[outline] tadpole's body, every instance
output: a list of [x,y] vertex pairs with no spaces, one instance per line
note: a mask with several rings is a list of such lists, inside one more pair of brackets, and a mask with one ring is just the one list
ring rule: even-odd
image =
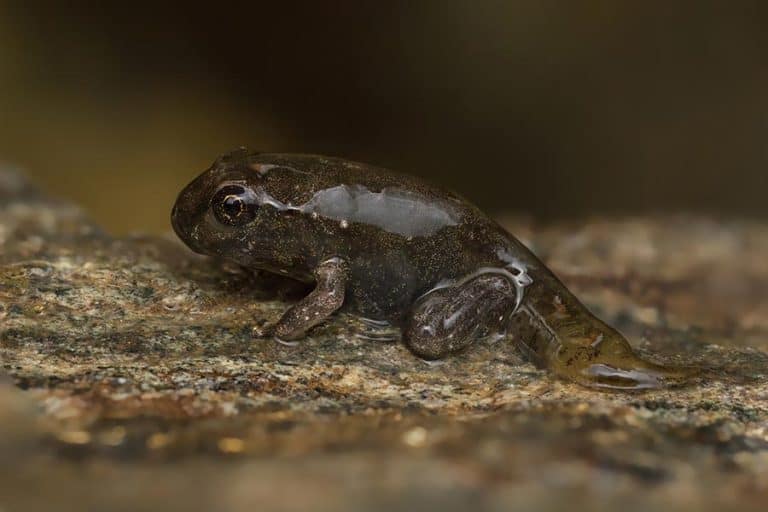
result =
[[558,375],[592,387],[631,389],[657,387],[677,379],[677,373],[639,359],[623,336],[591,314],[523,244],[464,198],[406,175],[341,159],[311,155],[249,153],[241,149],[223,156],[181,192],[171,215],[176,234],[194,251],[230,260],[248,268],[267,270],[317,285],[306,298],[289,308],[270,332],[280,340],[296,340],[338,310],[401,326],[404,343],[418,356],[432,361],[458,352],[484,336],[497,335],[513,340],[530,360]]

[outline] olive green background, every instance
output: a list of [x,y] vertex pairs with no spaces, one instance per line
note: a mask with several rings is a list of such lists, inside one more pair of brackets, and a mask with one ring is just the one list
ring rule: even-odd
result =
[[114,232],[168,230],[168,213],[177,191],[221,152],[243,144],[255,150],[326,153],[361,160],[421,175],[458,190],[491,211],[524,213],[541,219],[693,210],[727,216],[767,216],[768,164],[768,2],[724,2],[359,1],[216,3],[199,8],[190,3],[134,2],[109,6],[41,1],[0,3],[0,159],[26,169],[46,190],[83,204],[96,219]]

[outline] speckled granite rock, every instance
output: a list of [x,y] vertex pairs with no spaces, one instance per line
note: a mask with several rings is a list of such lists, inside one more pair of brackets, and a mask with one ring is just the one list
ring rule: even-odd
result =
[[58,509],[110,508],[114,510],[219,509],[411,510],[418,505],[465,511],[467,506],[506,511],[511,507],[642,510],[649,506],[711,510],[732,507],[765,509],[768,489],[768,225],[681,217],[590,222],[541,227],[510,218],[508,227],[531,245],[590,306],[625,332],[649,359],[708,367],[706,376],[684,389],[609,395],[555,380],[521,360],[512,346],[484,344],[439,366],[426,366],[382,333],[370,333],[355,319],[341,316],[295,348],[249,338],[254,321],[276,318],[301,287],[274,277],[257,276],[193,255],[171,238],[110,238],[73,206],[42,197],[18,175],[0,172],[0,355],[7,382],[0,383],[0,509],[43,509],[54,494]]

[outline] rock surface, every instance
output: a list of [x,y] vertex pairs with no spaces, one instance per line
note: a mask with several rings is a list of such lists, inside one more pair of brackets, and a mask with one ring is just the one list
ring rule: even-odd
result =
[[0,381],[0,510],[49,509],[52,499],[59,509],[167,510],[295,510],[411,510],[421,506],[463,511],[469,506],[499,511],[517,507],[644,510],[649,506],[717,511],[724,507],[764,510],[768,487],[768,225],[743,221],[721,222],[693,217],[642,218],[541,226],[510,218],[505,224],[536,251],[589,306],[628,335],[641,352],[650,359],[709,368],[705,377],[681,389],[633,393],[599,393],[553,379],[522,360],[507,344],[481,345],[438,366],[426,366],[384,332],[373,332],[354,318],[342,316],[312,332],[311,338],[295,347],[250,339],[250,329],[258,320],[273,319],[303,290],[276,277],[256,276],[192,254],[172,238],[110,238],[76,207],[41,196],[18,174],[0,171],[0,358],[6,378]]

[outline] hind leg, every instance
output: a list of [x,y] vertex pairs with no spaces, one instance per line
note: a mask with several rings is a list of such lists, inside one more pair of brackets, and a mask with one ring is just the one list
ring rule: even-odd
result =
[[410,350],[423,359],[430,360],[439,359],[464,349],[477,339],[500,329],[515,308],[517,295],[515,285],[505,275],[488,273],[480,275],[461,284],[439,289],[424,296],[416,303],[407,320],[403,332],[403,340]]

